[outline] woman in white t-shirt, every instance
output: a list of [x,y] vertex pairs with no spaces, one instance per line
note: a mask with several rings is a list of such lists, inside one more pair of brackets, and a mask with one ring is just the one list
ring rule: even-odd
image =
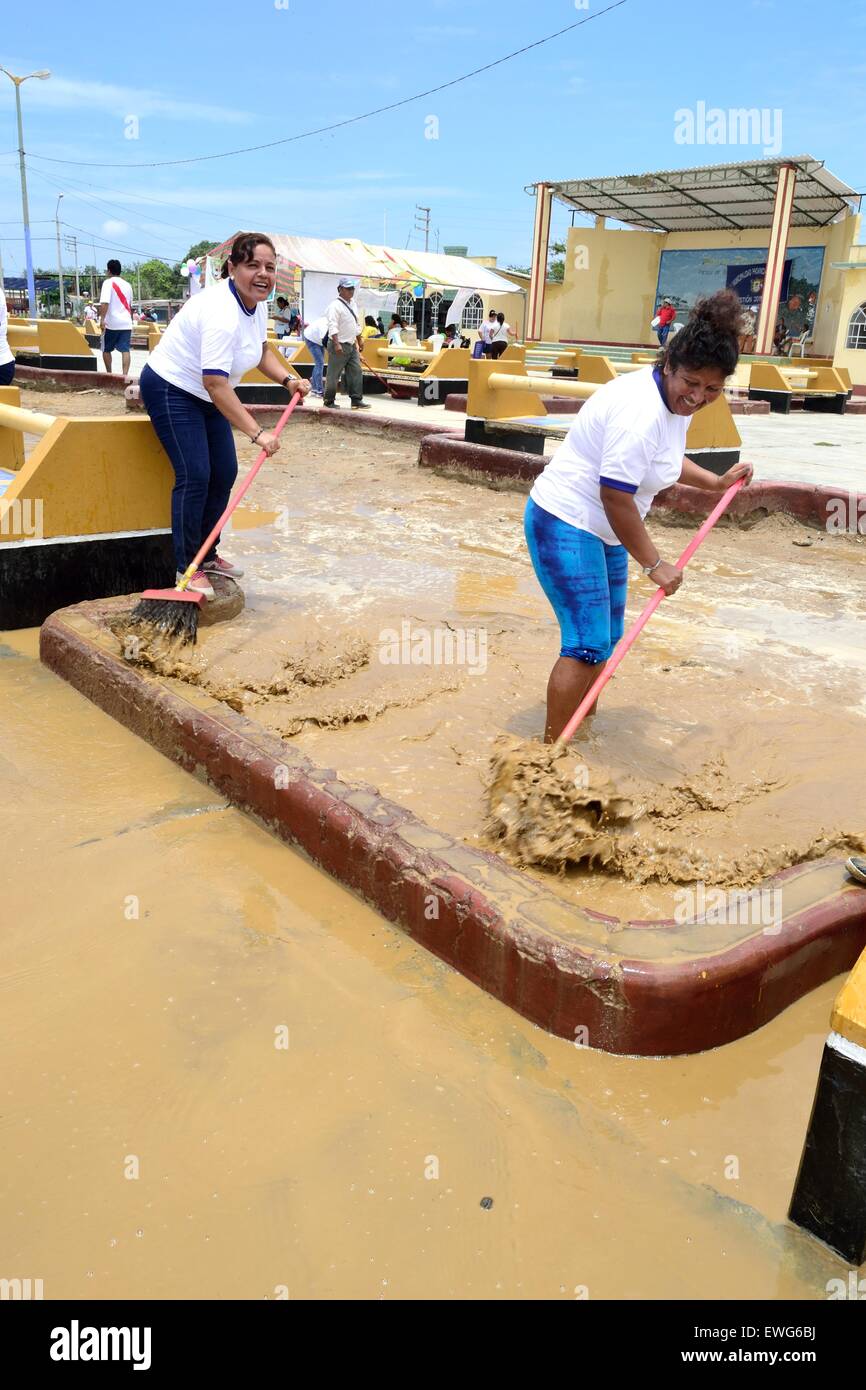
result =
[[[255,367],[273,381],[305,396],[310,384],[288,375],[284,359],[267,346],[267,300],[275,284],[277,254],[271,241],[260,233],[242,233],[234,240],[221,281],[188,300],[168,326],[140,376],[140,393],[156,432],[174,467],[176,482],[172,495],[172,531],[179,579],[226,507],[238,470],[232,427],[244,432],[270,456],[278,452],[279,439],[259,425],[233,390],[244,374]],[[238,578],[243,571],[217,555],[218,538],[188,587],[213,598],[210,573]]]
[[683,573],[660,556],[643,523],[656,493],[678,482],[719,494],[740,477],[751,478],[751,465],[741,462],[719,477],[684,456],[689,418],[717,398],[737,364],[741,303],[733,292],[725,289],[697,303],[686,327],[663,347],[656,366],[622,376],[599,389],[586,401],[569,433],[535,483],[526,507],[525,532],[532,563],[561,627],[561,649],[548,683],[545,741],[554,742],[607,661],[623,633],[629,554],[639,563],[645,574],[669,596],[681,586]]
[[509,338],[516,339],[516,334],[510,325],[506,323],[502,312],[498,312],[496,316],[496,322],[492,327],[490,338],[490,356],[495,359],[501,357],[507,347]]
[[6,301],[2,286],[0,286],[0,386],[8,385],[13,382],[15,370],[15,357],[8,344],[8,314]]

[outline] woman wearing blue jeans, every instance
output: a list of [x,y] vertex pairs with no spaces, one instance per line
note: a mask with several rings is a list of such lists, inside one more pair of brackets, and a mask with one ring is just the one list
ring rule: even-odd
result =
[[718,397],[737,363],[741,305],[733,291],[723,290],[697,303],[688,324],[660,352],[657,365],[621,377],[597,390],[582,407],[574,425],[532,488],[525,515],[525,535],[534,570],[559,622],[562,647],[548,681],[545,741],[554,743],[603,668],[623,634],[630,554],[646,575],[669,596],[682,585],[682,572],[660,556],[643,522],[657,492],[678,482],[719,494],[740,477],[751,478],[751,465],[740,462],[720,477],[684,457],[689,417]]
[[[257,423],[233,390],[245,372],[256,366],[268,378],[305,396],[309,383],[287,375],[285,361],[267,346],[267,301],[276,279],[276,251],[269,239],[260,233],[242,233],[234,240],[220,283],[191,298],[167,328],[140,377],[140,393],[155,430],[173,466],[176,480],[172,495],[172,529],[178,580],[227,506],[238,468],[232,427],[245,433],[271,457],[278,451],[280,441]],[[219,536],[187,587],[212,599],[211,573],[239,578],[243,571],[217,554]]]
[[318,397],[323,397],[324,373],[324,342],[327,336],[327,315],[322,315],[304,327],[304,342],[313,358],[314,364],[311,379],[311,395]]

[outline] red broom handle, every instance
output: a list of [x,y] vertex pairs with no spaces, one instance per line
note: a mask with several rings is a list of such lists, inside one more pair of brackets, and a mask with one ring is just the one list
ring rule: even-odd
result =
[[[262,448],[248,474],[242,483],[183,575],[182,579],[177,586],[178,590],[186,588],[190,580],[198,569],[201,562],[225,524],[245,495],[263,463],[268,456]],[[279,435],[302,397],[297,391],[281,416],[273,431],[275,437]]]
[[[611,678],[633,644],[666,595],[663,589],[659,587],[638,618],[618,644],[612,655],[556,741],[557,748],[564,746],[570,739],[588,712],[600,692]],[[676,568],[683,569],[726,509],[735,495],[747,480],[742,477],[729,487],[704,521],[677,561]]]

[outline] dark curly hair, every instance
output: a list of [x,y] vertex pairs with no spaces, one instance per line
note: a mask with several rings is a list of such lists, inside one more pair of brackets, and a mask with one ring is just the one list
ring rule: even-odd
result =
[[230,264],[236,265],[250,262],[253,258],[256,246],[260,244],[268,245],[276,258],[277,253],[274,244],[267,235],[254,232],[242,232],[235,238],[228,256],[222,267],[221,278],[228,278],[230,271]]
[[658,365],[663,368],[667,366],[673,371],[682,366],[696,370],[709,367],[718,369],[727,377],[736,369],[739,353],[739,338],[743,311],[741,302],[735,292],[729,289],[721,289],[712,295],[700,299],[695,303],[685,327],[672,337],[659,353]]

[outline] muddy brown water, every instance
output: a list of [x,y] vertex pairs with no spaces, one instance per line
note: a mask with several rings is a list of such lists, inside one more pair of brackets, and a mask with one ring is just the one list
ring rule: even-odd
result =
[[[524,738],[541,736],[545,682],[558,650],[558,631],[530,566],[522,537],[524,497],[418,472],[415,446],[307,427],[288,436],[279,461],[268,468],[222,548],[247,566],[245,611],[235,622],[204,632],[195,653],[161,668],[203,687],[347,778],[371,783],[430,824],[481,848],[497,847],[485,835],[486,790],[494,738],[503,731]],[[696,882],[751,890],[783,867],[863,847],[866,828],[866,780],[844,750],[860,746],[866,712],[866,537],[829,535],[778,515],[745,527],[719,526],[693,560],[679,595],[666,600],[602,697],[599,714],[573,744],[581,760],[606,767],[636,808],[636,819],[619,843],[612,873],[579,865],[561,873],[514,863],[568,900],[618,917],[655,918],[674,915],[679,890]],[[689,527],[655,520],[650,527],[662,553],[675,559],[691,533]],[[632,577],[627,618],[635,618],[653,587]]]
[[[339,886],[39,666],[35,632],[0,634],[0,761],[6,794],[0,802],[4,903],[0,1028],[6,1057],[0,1142],[1,1277],[43,1278],[46,1297],[297,1298],[822,1298],[843,1264],[785,1222],[837,981],[821,986],[754,1035],[710,1054],[666,1060],[614,1058],[545,1035],[420,949]],[[238,654],[265,686],[278,670],[308,678],[257,702],[251,714],[299,723],[291,734],[315,758],[376,781],[432,823],[445,815],[471,839],[486,754],[481,723],[536,733],[553,633],[519,551],[520,499],[413,476],[412,450],[377,441],[374,451],[305,429],[294,437],[223,549],[248,563],[247,614],[220,635],[224,661]],[[849,593],[851,559],[828,547],[825,561],[798,589],[821,617],[822,649],[799,657],[789,629],[770,638],[740,586],[727,591],[742,646],[689,691],[702,737],[723,727],[733,749],[753,708],[801,722],[818,698],[853,724],[862,717],[862,675],[846,644],[863,599]],[[377,638],[385,616],[431,625],[449,617],[488,629],[488,674],[397,667],[397,699],[378,678],[347,700],[368,705],[359,719],[309,717],[334,708],[336,687],[370,672],[370,663],[333,682],[335,656],[348,668],[358,643]],[[658,761],[681,757],[672,729],[689,722],[661,700],[671,675],[695,681],[682,638],[714,648],[706,606],[667,615],[639,684]],[[746,561],[735,537],[705,563],[751,574],[766,611],[791,615],[792,572],[772,584],[756,555],[788,556],[784,536],[767,537]],[[610,713],[623,736],[635,718],[635,688]],[[754,675],[745,704],[724,682],[746,662]],[[610,902],[657,890],[608,886]],[[849,774],[836,745],[828,779]],[[818,547],[796,551],[815,565]]]

